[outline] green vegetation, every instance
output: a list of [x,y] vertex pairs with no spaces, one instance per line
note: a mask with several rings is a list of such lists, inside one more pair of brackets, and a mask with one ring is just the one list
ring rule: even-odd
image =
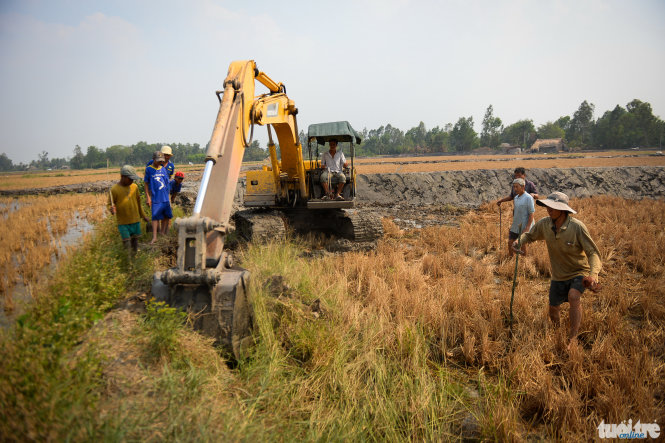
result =
[[[349,324],[344,282],[330,283],[324,278],[327,261],[302,259],[303,245],[291,242],[248,247],[240,253],[241,263],[252,271],[251,295],[256,310],[255,346],[232,372],[212,342],[187,328],[181,313],[161,303],[148,302],[144,314],[136,315],[123,308],[127,295],[147,292],[156,258],[155,252],[140,252],[135,263],[129,263],[110,220],[100,225],[94,238],[64,263],[53,283],[11,330],[0,336],[0,350],[5,360],[0,369],[0,407],[9,419],[0,422],[0,433],[8,440],[169,440],[199,441],[227,439],[296,440],[401,440],[414,438],[431,440],[458,435],[461,418],[468,417],[474,408],[465,389],[443,365],[425,364],[428,345],[419,329],[404,331],[405,340],[379,336],[379,329],[367,326],[381,318],[353,321],[355,327],[339,327]],[[274,294],[262,283],[274,275],[284,276],[285,292]]]
[[187,315],[183,312],[169,306],[164,302],[158,302],[152,299],[147,302],[147,308],[146,313],[142,320],[142,325],[145,332],[149,338],[149,345],[150,355],[154,358],[165,356],[172,358],[178,349],[177,336],[179,326],[183,324]]

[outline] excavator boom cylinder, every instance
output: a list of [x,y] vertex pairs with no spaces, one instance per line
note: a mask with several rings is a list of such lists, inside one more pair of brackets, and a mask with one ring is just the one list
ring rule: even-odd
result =
[[256,79],[265,86],[272,92],[274,93],[278,92],[282,92],[283,87],[282,83],[277,83],[274,81],[263,72],[259,72],[257,76],[256,75]]
[[207,160],[202,177],[200,186],[193,212],[195,215],[199,215],[205,198],[210,177],[214,164],[214,160]]

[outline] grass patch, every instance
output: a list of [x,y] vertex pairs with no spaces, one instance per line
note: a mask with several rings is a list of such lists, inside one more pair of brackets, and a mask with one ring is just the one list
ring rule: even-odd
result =
[[[254,305],[257,328],[257,343],[251,355],[239,364],[238,375],[247,394],[244,400],[249,414],[244,429],[258,438],[267,439],[278,434],[282,439],[327,440],[435,440],[455,437],[459,431],[459,421],[466,407],[459,399],[457,383],[449,372],[427,361],[428,343],[421,328],[416,324],[392,334],[386,334],[386,316],[363,306],[348,295],[345,279],[330,278],[330,271],[342,257],[319,260],[308,260],[300,257],[303,248],[296,243],[272,243],[264,246],[250,245],[240,261],[253,272],[251,294]],[[261,283],[274,274],[283,275],[290,290],[276,297]],[[322,312],[317,315],[313,310],[317,304]]]
[[101,393],[103,381],[101,374],[102,361],[97,350],[91,349],[74,356],[76,348],[90,328],[104,317],[105,313],[131,290],[131,276],[142,271],[139,267],[148,265],[148,259],[130,265],[112,220],[107,219],[98,226],[95,236],[63,262],[49,286],[35,292],[35,299],[25,314],[21,315],[13,328],[0,332],[0,353],[3,357],[3,363],[0,367],[0,408],[7,419],[0,421],[0,434],[6,439],[31,439],[44,440],[85,437],[89,429],[87,424],[94,421],[95,406]]
[[149,338],[148,346],[151,359],[155,359],[164,358],[171,359],[178,350],[177,334],[185,320],[187,314],[167,305],[163,302],[158,302],[153,299],[147,302],[147,311],[142,320],[143,332],[145,332]]

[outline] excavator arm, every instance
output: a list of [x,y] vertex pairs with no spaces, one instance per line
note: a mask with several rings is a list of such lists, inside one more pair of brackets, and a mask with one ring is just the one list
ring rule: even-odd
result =
[[[220,107],[206,155],[206,163],[194,210],[194,217],[209,218],[218,222],[225,229],[228,225],[235,192],[245,148],[251,143],[254,125],[269,125],[274,129],[281,148],[281,170],[276,157],[274,143],[270,143],[271,156],[276,190],[280,190],[279,173],[283,172],[298,179],[300,194],[305,197],[308,195],[302,158],[302,148],[299,141],[296,115],[298,111],[294,102],[287,97],[284,85],[273,81],[264,73],[257,70],[255,61],[236,61],[231,64],[224,85],[223,94],[220,99]],[[208,258],[213,258],[220,255],[223,248],[223,230],[217,229],[217,234],[211,233],[208,240]],[[270,93],[255,97],[255,79],[270,89]]]
[[[274,129],[281,149],[281,171],[272,140],[269,144],[276,190],[286,192],[280,188],[281,175],[286,173],[299,188],[300,195],[306,197],[308,193],[296,118],[297,109],[293,101],[288,98],[283,84],[275,82],[257,68],[254,61],[236,61],[231,63],[222,91],[217,91],[220,106],[206,155],[206,162],[192,217],[177,219],[174,224],[178,232],[177,267],[155,274],[153,281],[153,295],[175,306],[198,313],[195,327],[214,337],[238,356],[243,345],[248,340],[251,321],[250,307],[246,299],[249,272],[241,268],[234,267],[232,259],[223,249],[245,148],[251,145],[254,125],[268,125]],[[255,80],[268,87],[268,94],[255,96]]]

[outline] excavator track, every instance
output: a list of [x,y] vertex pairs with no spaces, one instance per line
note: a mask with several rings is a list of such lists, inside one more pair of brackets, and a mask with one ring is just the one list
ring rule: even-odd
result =
[[383,227],[381,217],[376,214],[356,209],[351,209],[347,210],[341,210],[337,216],[339,222],[340,232],[341,236],[355,242],[371,242],[376,240],[383,236]]
[[236,212],[234,218],[237,232],[244,238],[250,241],[264,242],[270,239],[284,237],[287,227],[299,233],[318,232],[344,239],[354,243],[375,243],[377,239],[383,236],[383,229],[381,217],[377,214],[357,209],[345,209],[313,210],[296,208],[296,209],[275,210],[267,211],[259,209],[249,209]]
[[242,237],[249,241],[258,242],[266,242],[271,239],[280,238],[284,238],[286,234],[286,226],[284,216],[280,211],[272,210],[268,211],[260,209],[249,209],[236,212],[233,216],[235,222],[236,230]]

